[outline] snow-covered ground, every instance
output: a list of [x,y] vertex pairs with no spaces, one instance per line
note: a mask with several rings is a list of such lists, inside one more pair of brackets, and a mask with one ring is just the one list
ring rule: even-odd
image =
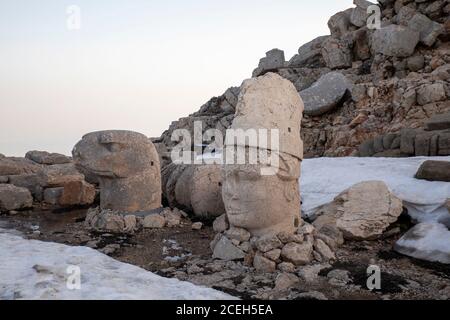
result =
[[[190,283],[161,277],[138,267],[115,260],[95,250],[85,247],[72,247],[60,244],[23,239],[14,232],[0,228],[0,300],[9,299],[153,299],[190,299],[194,300],[211,299],[233,299],[233,297],[215,290],[196,286]],[[77,278],[78,267],[80,272],[80,290],[76,289],[78,283]]]
[[444,206],[446,199],[450,198],[450,183],[444,182],[433,182],[417,179],[413,177],[424,160],[437,160],[450,161],[450,157],[425,157],[403,158],[357,158],[347,157],[345,158],[329,158],[307,159],[302,162],[302,173],[300,185],[303,204],[302,209],[304,215],[311,215],[315,208],[331,201],[340,193],[358,182],[372,180],[384,181],[395,195],[404,201],[405,206],[411,216],[421,222],[429,222],[438,221],[450,226],[450,216],[448,211]]

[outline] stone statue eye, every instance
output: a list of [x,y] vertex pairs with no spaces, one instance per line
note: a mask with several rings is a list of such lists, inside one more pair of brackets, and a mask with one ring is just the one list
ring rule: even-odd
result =
[[116,143],[109,143],[105,144],[107,149],[111,152],[119,152],[122,148],[120,144]]

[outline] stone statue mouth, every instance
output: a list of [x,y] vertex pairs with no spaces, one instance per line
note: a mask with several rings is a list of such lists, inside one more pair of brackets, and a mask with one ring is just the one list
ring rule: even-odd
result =
[[241,215],[245,214],[245,212],[237,209],[230,209],[225,211],[228,213],[226,214],[234,216]]
[[94,169],[87,166],[81,164],[77,164],[78,168],[79,166],[80,168],[93,173],[94,174],[99,176],[108,177],[114,178],[115,176],[113,172],[105,170]]

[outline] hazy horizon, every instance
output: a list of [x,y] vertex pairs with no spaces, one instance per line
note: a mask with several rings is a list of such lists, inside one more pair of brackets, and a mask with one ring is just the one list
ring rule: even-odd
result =
[[[287,0],[208,1],[204,0],[185,1],[175,0],[162,2],[139,0],[127,1],[109,0],[52,1],[0,0],[0,39],[2,46],[0,53],[0,111],[2,122],[0,126],[0,153],[10,156],[23,156],[28,150],[43,150],[68,154],[84,133],[108,129],[123,129],[137,131],[152,137],[160,136],[169,126],[171,122],[194,112],[212,97],[220,95],[229,87],[240,85],[244,79],[249,78],[266,51],[275,48],[284,49],[287,61],[295,54],[299,46],[318,36],[329,34],[327,23],[329,17],[337,12],[353,6],[352,1],[323,0],[319,2]],[[66,10],[71,4],[81,8],[81,30],[69,30],[66,25],[68,17]]]

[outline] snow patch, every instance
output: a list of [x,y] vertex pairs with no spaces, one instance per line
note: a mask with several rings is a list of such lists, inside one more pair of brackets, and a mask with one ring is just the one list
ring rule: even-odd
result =
[[[95,250],[85,247],[72,247],[61,244],[22,239],[12,231],[0,229],[0,281],[0,300],[9,299],[117,299],[153,299],[157,300],[168,299],[190,299],[194,300],[213,299],[233,299],[233,297],[215,290],[201,287],[174,279],[163,278],[138,267],[117,261]],[[81,272],[81,290],[69,290],[67,284],[70,274],[67,268],[71,266],[79,267]]]
[[317,207],[332,201],[338,194],[355,184],[364,181],[375,180],[384,181],[395,195],[402,200],[410,215],[419,222],[440,222],[450,227],[450,215],[445,206],[446,199],[450,198],[450,183],[444,182],[432,182],[424,180],[415,179],[414,176],[421,164],[427,160],[433,160],[450,161],[450,157],[424,157],[402,158],[363,158],[346,157],[342,158],[328,158],[306,159],[302,161],[302,174],[300,184],[302,199],[302,214],[310,217]]

